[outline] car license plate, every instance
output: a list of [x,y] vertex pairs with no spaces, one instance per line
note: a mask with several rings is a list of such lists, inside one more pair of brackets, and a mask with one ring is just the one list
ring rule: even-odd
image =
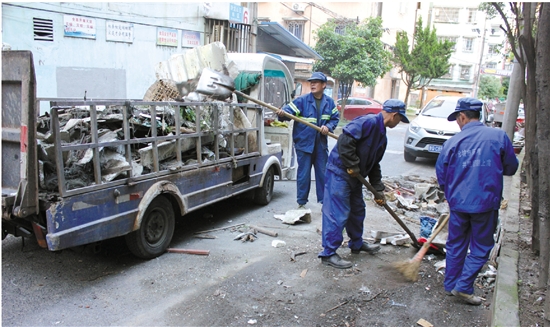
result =
[[436,153],[440,153],[442,149],[442,146],[440,145],[428,145],[428,151],[431,152]]

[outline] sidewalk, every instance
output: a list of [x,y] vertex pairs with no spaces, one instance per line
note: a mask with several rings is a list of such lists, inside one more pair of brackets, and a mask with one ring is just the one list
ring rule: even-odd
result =
[[500,252],[497,260],[498,264],[498,269],[494,293],[491,320],[491,326],[520,326],[519,317],[518,278],[518,264],[519,256],[517,243],[512,241],[518,239],[519,224],[518,220],[520,191],[521,187],[520,182],[520,171],[524,156],[523,151],[518,157],[520,162],[518,172],[513,176],[504,178],[504,197],[508,202],[508,206],[506,210],[501,211],[500,215],[502,227],[502,240]]

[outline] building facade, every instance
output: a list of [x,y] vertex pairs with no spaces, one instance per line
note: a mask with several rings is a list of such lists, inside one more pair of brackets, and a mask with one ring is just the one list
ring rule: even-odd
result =
[[256,4],[250,2],[250,7],[229,3],[144,3],[138,2],[42,3],[2,3],[2,34],[3,49],[32,51],[37,81],[37,96],[43,98],[61,98],[114,99],[141,99],[152,84],[156,81],[155,66],[160,62],[168,59],[171,55],[216,41],[222,41],[229,52],[255,52],[255,34],[249,21],[254,21]]

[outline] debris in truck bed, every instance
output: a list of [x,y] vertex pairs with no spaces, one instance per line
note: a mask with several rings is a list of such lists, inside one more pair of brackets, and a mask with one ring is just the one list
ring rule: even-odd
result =
[[[159,170],[167,170],[189,165],[205,164],[214,161],[215,153],[219,151],[221,157],[242,154],[246,147],[250,153],[258,150],[256,133],[237,133],[233,142],[234,150],[228,149],[228,145],[232,144],[230,131],[250,128],[251,124],[247,116],[240,107],[221,101],[214,101],[201,104],[186,105],[185,103],[175,103],[171,106],[158,105],[152,114],[150,105],[138,105],[129,106],[121,105],[97,105],[97,143],[106,145],[62,151],[65,186],[68,190],[95,185],[94,168],[94,154],[98,153],[102,184],[121,178],[135,177],[154,172],[157,160]],[[59,124],[58,137],[61,146],[75,146],[92,143],[91,106],[68,106],[52,108],[58,112]],[[40,172],[40,189],[47,191],[56,191],[58,187],[54,133],[51,121],[52,117],[49,113],[38,118],[38,132],[44,137],[38,140],[38,153]],[[180,130],[181,137],[152,145],[152,128],[156,128],[156,137],[175,135],[176,128]],[[130,139],[137,140],[129,145],[124,145],[126,127],[129,131]],[[177,162],[177,141],[180,147],[182,162]],[[198,159],[196,144],[201,144],[200,163]],[[128,124],[124,126],[124,113],[126,109]],[[176,117],[179,113],[180,126],[176,126]],[[196,117],[200,117],[199,123],[195,121]],[[219,125],[214,128],[215,121]]]

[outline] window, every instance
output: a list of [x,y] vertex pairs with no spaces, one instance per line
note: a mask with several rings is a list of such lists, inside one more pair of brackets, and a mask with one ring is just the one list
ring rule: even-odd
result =
[[206,23],[208,27],[205,34],[205,44],[207,44],[218,41],[224,44],[228,52],[246,53],[251,51],[250,37],[251,31],[251,25],[230,23],[226,20],[207,19]]
[[438,41],[442,42],[446,40],[454,43],[453,47],[452,48],[453,51],[456,51],[456,47],[457,39],[458,39],[457,37],[447,36],[438,36]]
[[468,23],[472,24],[477,22],[476,21],[477,8],[469,8],[468,11]]
[[488,49],[488,53],[491,54],[499,54],[500,50],[499,52],[499,45],[495,45],[497,44],[493,45],[489,45]]
[[491,26],[490,32],[491,32],[490,36],[499,36],[500,32],[501,31],[499,26],[498,25],[495,25]]
[[453,77],[454,66],[452,63],[449,68],[447,73],[440,78],[444,79],[452,79]]
[[288,91],[286,84],[285,76],[283,72],[279,70],[269,70],[265,69],[264,72],[263,77],[265,80],[265,97],[264,101],[274,106],[278,107],[282,107],[287,99],[290,99],[289,89]]
[[473,50],[473,48],[474,38],[464,38],[463,49],[464,52],[472,52]]
[[496,68],[497,64],[496,62],[489,62],[485,64],[486,68]]
[[463,80],[469,80],[470,78],[470,74],[471,66],[460,65],[460,79]]
[[435,13],[434,22],[441,23],[458,23],[459,12],[459,8],[455,8],[437,7],[433,9]]
[[41,41],[53,41],[53,21],[49,19],[33,18],[33,20],[34,40]]
[[335,28],[335,33],[340,35],[344,35],[345,33],[346,28],[346,24],[338,24]]
[[287,25],[288,23],[287,29],[295,36],[302,41],[303,41],[304,23],[303,21],[288,21]]

